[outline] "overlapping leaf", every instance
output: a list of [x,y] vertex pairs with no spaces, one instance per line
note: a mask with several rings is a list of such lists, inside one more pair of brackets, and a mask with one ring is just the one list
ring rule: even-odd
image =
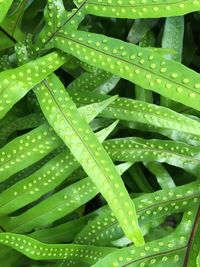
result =
[[[15,0],[13,4],[13,6],[16,6],[16,9],[13,8],[14,10],[10,10],[9,15],[8,13],[1,24],[1,27],[7,32],[9,36],[15,40],[20,41],[24,39],[24,34],[21,29],[21,24],[23,15],[28,2],[27,0]],[[12,9],[12,7],[10,8]]]
[[[49,192],[62,183],[72,172],[78,168],[79,164],[74,158],[68,150],[61,149],[64,150],[52,159],[51,159],[34,173],[23,180],[15,184],[1,194],[0,201],[0,212],[1,216],[4,215],[9,214],[25,206],[38,199],[45,194]],[[96,134],[101,143],[112,131],[115,127],[117,123],[113,123],[112,125],[102,130]],[[91,191],[94,196],[96,192],[96,188],[91,186],[93,190]],[[72,190],[75,195],[75,185]],[[48,206],[48,203],[45,202],[44,205]],[[68,211],[65,209],[65,214]],[[45,219],[46,223],[49,220]],[[82,201],[78,203],[81,205]],[[59,211],[59,217],[61,214]],[[39,207],[37,209],[41,210]],[[64,203],[65,206],[65,200]]]
[[104,70],[112,73],[137,84],[149,90],[151,90],[171,99],[196,109],[199,110],[199,90],[200,86],[199,81],[199,74],[192,70],[177,62],[165,59],[156,53],[144,48],[102,35],[93,33],[88,33],[81,31],[73,31],[65,32],[57,31],[55,39],[56,47],[79,58],[85,62]]
[[64,64],[67,59],[67,57],[61,53],[55,52],[51,53],[38,59],[32,61],[26,64],[14,69],[4,71],[0,73],[0,119],[11,109],[13,105],[17,102],[30,90],[44,79],[51,73],[58,68],[63,64]]
[[[0,1],[0,36],[0,98],[0,193],[0,225],[3,231],[11,231],[16,233],[0,233],[0,259],[2,267],[23,266],[34,267],[43,265],[47,267],[128,266],[198,266],[199,258],[199,183],[200,158],[199,151],[200,140],[199,111],[199,93],[200,85],[199,81],[198,32],[194,27],[200,20],[198,11],[183,18],[183,15],[200,10],[200,0],[141,1],[137,0],[85,0],[65,1],[60,0],[36,1],[17,0],[13,1]],[[123,97],[111,97],[107,95],[111,90]],[[125,42],[132,22],[134,23],[128,37],[133,44]],[[172,60],[181,60],[182,53],[185,66]],[[54,51],[56,47],[68,54]],[[138,247],[143,244],[143,235],[146,242],[144,246]],[[67,86],[66,91],[60,80]],[[109,135],[111,140],[104,141]],[[61,65],[62,68],[54,73]],[[41,116],[41,109],[45,116]]]
[[13,1],[14,0],[2,0],[0,3],[1,10],[0,19],[0,24],[6,15]]
[[177,228],[172,234],[161,239],[156,240],[151,242],[147,242],[144,248],[136,248],[132,246],[120,250],[112,253],[103,259],[99,261],[92,266],[98,267],[102,266],[134,266],[132,267],[150,265],[167,267],[170,261],[172,266],[187,266],[187,253],[190,246],[190,241],[191,237],[196,231],[196,225],[199,221],[199,215],[198,208],[196,205],[194,210],[189,209],[184,215],[180,225]]
[[156,1],[152,0],[142,2],[139,0],[132,1],[128,0],[119,1],[115,0],[112,1],[106,0],[99,1],[95,0],[74,0],[78,7],[82,6],[86,11],[86,13],[101,16],[111,17],[128,18],[136,19],[137,18],[150,18],[165,17],[177,15],[183,15],[200,9],[200,5],[199,1],[195,0],[181,0],[177,1],[173,0],[168,0],[164,2],[161,0]]
[[[101,115],[102,117],[130,121],[137,121],[141,123],[145,123],[149,125],[171,129],[179,131],[181,126],[181,131],[194,134],[194,135],[198,135],[197,126],[199,129],[200,125],[199,122],[191,119],[183,115],[177,113],[169,109],[159,106],[127,98],[120,98],[120,97],[114,101],[109,107],[109,108],[102,112]],[[99,94],[86,92],[80,92],[80,90],[74,90],[69,85],[69,93],[74,100],[76,104],[80,105],[84,105],[90,103],[96,102],[107,98],[109,96],[103,96]]]
[[98,259],[103,257],[110,252],[114,251],[115,249],[107,247],[101,247],[85,246],[73,244],[65,245],[67,244],[57,244],[53,245],[49,244],[45,244],[26,236],[22,235],[15,234],[9,233],[0,233],[0,243],[11,247],[15,249],[24,254],[32,259],[39,260],[44,260],[67,259],[77,259],[82,262],[82,261],[91,264],[95,263]]
[[[146,224],[160,218],[165,217],[170,214],[176,212],[184,211],[196,203],[197,205],[199,201],[199,182],[194,182],[193,184],[181,186],[173,189],[163,190],[148,194],[134,199],[139,217],[139,221],[140,225]],[[75,242],[83,244],[110,245],[112,241],[123,237],[123,232],[122,232],[118,223],[108,207],[98,216],[95,219],[88,223],[77,236],[75,239]]]
[[[59,136],[63,139],[64,143],[68,146],[74,156],[80,164],[108,202],[123,228],[127,236],[138,245],[143,244],[143,239],[141,233],[137,224],[137,220],[135,212],[135,208],[114,165],[109,157],[94,135],[94,134],[79,114],[75,105],[65,90],[62,84],[57,77],[52,75],[46,82],[35,90],[38,99],[44,114]],[[47,105],[50,101],[51,106]]]

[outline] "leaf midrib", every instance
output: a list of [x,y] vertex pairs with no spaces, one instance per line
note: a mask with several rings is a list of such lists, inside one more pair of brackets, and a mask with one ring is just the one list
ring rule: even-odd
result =
[[195,237],[195,234],[197,230],[200,218],[200,208],[199,208],[197,213],[193,228],[189,239],[187,244],[187,248],[185,257],[183,265],[183,267],[187,267],[188,265],[190,254],[190,250],[191,252],[193,242]]
[[[43,141],[45,140],[41,139],[37,139],[35,143],[33,144],[32,148],[33,148],[37,145],[42,142],[43,147],[44,146],[44,142]],[[10,161],[15,159],[15,157],[12,157],[3,162],[0,166],[0,169],[2,167]],[[20,155],[24,154],[25,149],[24,151],[24,149],[22,150],[18,153],[17,152],[16,157],[20,156]],[[30,147],[28,146],[26,147],[29,152]]]
[[27,4],[27,0],[23,1],[22,1],[19,6],[18,8],[20,9],[18,12],[19,15],[17,16],[17,20],[16,20],[11,34],[12,34],[13,39],[14,37],[15,31],[18,24],[20,20],[22,15],[23,15],[24,9],[23,9],[26,5]]
[[[153,117],[157,119],[158,118],[162,120],[162,121],[166,121],[166,122],[174,124],[174,121],[177,125],[177,119],[166,118],[163,116],[152,113],[148,113],[145,109],[145,111],[141,109],[140,108],[139,112],[145,115]],[[123,111],[123,112],[120,113],[124,113],[124,110],[132,111],[136,113],[137,113],[138,110],[135,109],[138,109],[133,106],[132,109],[127,107],[117,106],[117,103],[113,102],[107,107],[111,109],[113,109],[112,108],[117,110],[119,109]],[[191,131],[185,131],[181,130],[184,132],[189,133],[196,136],[200,136],[200,133],[198,134]],[[84,103],[80,101],[75,100],[75,102],[81,105],[81,106],[85,105],[85,102]],[[168,128],[163,126],[159,126],[152,124],[157,127],[161,127],[167,129],[173,129],[169,127]],[[107,111],[103,111],[99,114],[108,113],[108,111]],[[90,103],[89,101],[85,101],[88,103]],[[200,129],[200,123],[199,125],[199,131]],[[132,120],[128,120],[126,121],[130,121]],[[180,122],[183,123],[183,122],[184,121]],[[138,104],[140,104],[139,102]],[[187,117],[186,119],[188,119]],[[139,107],[138,108],[139,110]],[[113,119],[113,116],[112,117]]]
[[[34,190],[33,189],[31,190],[27,190],[29,191],[24,190],[22,193],[21,190],[14,199],[12,198],[11,200],[11,195],[8,202],[8,200],[4,201],[5,202],[1,205],[0,206],[0,213],[2,208],[6,209],[5,208],[5,206],[9,205],[8,206],[12,205],[12,202],[16,202],[17,200],[23,196],[27,197],[26,196],[26,193],[29,197],[30,191]],[[36,183],[34,183],[34,186],[40,187],[44,181],[42,180],[36,180]],[[34,175],[33,176],[32,180],[31,181],[27,181],[27,184],[32,182],[35,178],[34,177],[35,173],[34,173],[26,178],[32,177],[30,176]],[[60,180],[60,175],[58,178],[56,175],[56,178],[52,183],[58,182],[59,178]],[[65,165],[65,163],[63,163],[62,162],[59,166],[60,169],[62,165],[63,164],[64,167]],[[70,167],[74,167],[73,165],[69,165],[68,172],[70,168]],[[34,197],[37,194],[41,193],[39,192],[35,192]],[[59,156],[64,153],[62,151],[61,153],[56,156]],[[48,170],[44,172],[46,173],[45,174],[49,171]],[[22,184],[26,181],[24,179]],[[63,181],[60,182],[61,184]],[[33,202],[33,200],[30,201]],[[54,157],[53,159],[55,159]],[[22,182],[21,180],[20,182]],[[76,163],[77,165],[77,162]],[[13,188],[12,189],[13,191]],[[53,191],[53,188],[52,189]]]
[[[160,203],[154,204],[156,205],[151,205],[151,207],[147,207],[139,209],[136,211],[139,213],[145,212],[147,210],[153,209],[157,207],[157,206],[161,206],[161,205],[163,206],[167,204],[171,204],[169,203],[174,202],[176,203],[181,202],[185,200],[192,199],[199,196],[200,195],[200,191],[199,193],[194,194],[186,196],[187,197],[183,197],[178,199],[173,199]],[[98,236],[97,237],[103,232],[107,229],[110,229],[108,228],[115,226],[113,225],[117,225],[118,222],[116,221],[106,226],[102,229],[98,230],[98,235],[93,235],[95,239],[96,237],[94,236]],[[90,236],[91,238],[91,235]]]
[[[190,160],[190,162],[195,164],[195,162],[196,160],[197,164],[200,164],[200,159],[195,158],[191,157],[181,154],[179,154],[173,151],[162,150],[151,148],[153,149],[149,148],[123,148],[124,155],[126,150],[128,152],[134,153],[134,151],[146,151],[150,151],[148,152],[154,151],[162,153],[162,152],[168,154],[174,154],[176,156]],[[109,148],[108,153],[110,154],[112,149],[113,148]],[[117,154],[118,153],[115,147],[115,154]],[[119,150],[120,150],[120,148],[116,148]],[[132,150],[133,150],[133,151],[129,151]],[[195,161],[193,161],[194,159]]]
[[112,3],[110,4],[111,3],[108,4],[104,3],[104,4],[96,2],[93,2],[89,0],[87,4],[91,4],[97,6],[107,6],[109,8],[114,8],[112,7],[117,8],[117,7],[120,8],[128,8],[137,7],[135,8],[140,7],[138,8],[146,6],[144,7],[147,7],[162,6],[166,7],[166,4],[175,5],[180,4],[178,3],[191,2],[191,1],[186,0],[182,0],[174,2],[168,3],[163,3],[147,4],[149,3],[141,4],[137,4],[133,5],[135,4],[123,5],[119,4],[117,5]]
[[[55,36],[63,38],[69,40],[73,42],[86,47],[97,52],[98,53],[104,54],[106,56],[111,57],[115,59],[119,60],[134,66],[135,67],[136,67],[143,70],[144,71],[148,72],[155,76],[157,76],[167,81],[173,83],[171,84],[175,84],[178,86],[185,88],[186,90],[191,92],[191,91],[200,96],[200,92],[198,92],[194,90],[190,87],[186,86],[186,85],[171,79],[165,76],[158,73],[156,73],[147,68],[141,66],[126,59],[120,58],[122,57],[115,56],[109,53],[107,53],[99,49],[99,50],[93,47],[86,44],[87,43],[82,43],[76,39],[73,39],[68,36],[67,36],[60,34],[55,34]],[[115,41],[114,37],[112,41]],[[132,45],[134,46],[133,43]],[[178,64],[177,61],[176,63]],[[181,63],[180,65],[182,65]],[[148,90],[150,90],[149,88]]]
[[58,32],[68,23],[75,17],[78,12],[80,12],[80,11],[84,6],[87,2],[89,0],[84,0],[84,1],[71,16],[59,27],[55,30],[47,40],[42,46],[41,48],[44,48],[47,44],[57,33]]
[[[52,93],[50,88],[46,80],[44,80],[43,83],[44,83],[46,87],[56,104],[61,113],[67,122],[76,134],[81,141],[85,148],[88,152],[100,171],[109,183],[110,186],[108,187],[112,188],[112,183],[109,177],[104,170],[103,166],[100,164],[99,163],[98,159],[97,161],[89,147],[87,145],[74,127],[73,125],[68,119],[65,115],[65,114]],[[114,193],[116,200],[119,197],[115,191],[116,190],[112,190],[112,192]],[[122,206],[120,201],[118,201],[119,207],[120,205],[123,211],[123,206]],[[116,170],[116,175],[118,175],[117,172]],[[106,150],[105,153],[107,153]]]
[[[65,206],[65,203],[61,202],[58,206],[57,203],[53,203],[56,205],[52,208],[51,206],[48,206],[47,212],[41,214],[41,212],[39,215],[35,216],[34,212],[31,218],[31,215],[29,215],[28,221],[25,217],[25,220],[24,220],[17,225],[17,227],[9,229],[9,231],[17,231],[15,230],[25,225],[25,227],[36,220],[36,221],[41,217],[46,216],[50,213],[53,213],[54,210],[58,210],[58,208]],[[73,192],[70,192],[74,194],[75,193],[79,193],[76,195],[80,198],[79,199],[75,204],[80,203],[85,196],[84,193],[81,197],[80,195],[81,191],[79,191],[76,189],[72,189]],[[67,207],[65,211],[70,208],[74,209],[74,205]],[[86,195],[88,196],[90,194],[91,197],[91,194],[94,194],[94,191],[93,191]],[[13,220],[11,219],[15,220],[15,218],[19,219],[17,218],[19,217],[12,217],[9,219]],[[44,205],[46,205],[46,203],[42,202],[40,202]],[[34,206],[33,209],[35,208],[39,208],[36,206]],[[31,209],[27,211],[29,212],[32,211]],[[65,215],[69,214],[69,212],[66,214]],[[66,188],[65,188],[66,190],[68,189]],[[24,216],[24,214],[21,215]],[[34,227],[35,226],[31,227],[34,228]]]
[[188,265],[187,259],[188,261],[187,257],[187,253],[189,249],[190,251],[190,241],[193,236],[193,235],[195,232],[197,224],[199,219],[199,215],[200,209],[198,209],[198,210],[195,221],[194,221],[191,233],[190,232],[190,237],[186,245],[185,245],[173,250],[167,251],[161,253],[157,253],[153,255],[148,256],[141,259],[138,259],[134,261],[132,261],[127,264],[121,266],[121,267],[125,267],[128,266],[133,263],[138,262],[142,260],[151,258],[152,257],[163,255],[165,255],[172,252],[179,251],[183,249],[186,249],[186,257],[183,263],[183,267],[187,267]]

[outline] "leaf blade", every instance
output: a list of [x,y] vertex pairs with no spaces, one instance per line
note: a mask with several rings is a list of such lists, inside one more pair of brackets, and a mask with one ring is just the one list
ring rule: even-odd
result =
[[141,86],[146,89],[151,90],[171,99],[184,104],[200,111],[199,103],[200,95],[199,90],[200,86],[199,79],[199,74],[179,63],[171,60],[164,59],[156,53],[141,47],[99,34],[92,33],[88,33],[81,31],[70,31],[65,33],[58,32],[56,35],[55,40],[56,47],[80,59],[85,62],[104,70],[112,73]]
[[[59,80],[55,76],[51,76],[50,81],[54,86],[52,90],[50,86],[39,88],[35,92],[39,101],[44,114],[57,133],[64,141],[71,151],[75,158],[79,161],[86,172],[109,203],[120,222],[127,235],[131,239],[138,245],[143,244],[143,239],[137,223],[137,218],[135,212],[135,208],[129,196],[119,175],[116,170],[114,165],[109,157],[103,148],[94,136],[94,134],[85,122],[81,118],[77,112],[75,104],[70,99]],[[55,119],[55,112],[49,114],[49,106],[44,106],[43,98],[47,102],[50,98],[53,104],[53,110],[57,111],[58,116]],[[123,199],[122,203],[118,201],[119,195],[120,193]],[[119,207],[117,205],[113,205],[113,198],[118,203]],[[130,210],[132,218],[128,219],[128,214]],[[116,184],[115,190],[113,187],[113,183]],[[59,91],[55,90],[59,85]],[[63,99],[60,95],[64,96],[64,102]],[[126,223],[129,219],[130,224]],[[124,206],[124,201],[127,206]],[[94,177],[99,177],[98,179]],[[120,187],[120,192],[118,191]],[[134,229],[134,234],[132,231]]]
[[61,53],[57,52],[53,52],[40,58],[32,61],[17,68],[9,70],[4,71],[0,73],[0,119],[11,109],[13,105],[17,102],[30,90],[55,70],[65,63],[67,57]]
[[8,11],[13,1],[14,0],[4,0],[0,2],[1,6],[1,10],[0,19],[0,23],[2,22]]

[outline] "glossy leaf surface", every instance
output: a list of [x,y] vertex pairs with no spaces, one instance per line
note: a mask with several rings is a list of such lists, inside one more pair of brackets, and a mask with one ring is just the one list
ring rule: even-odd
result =
[[58,32],[55,37],[56,47],[68,53],[70,53],[85,62],[104,70],[112,73],[139,85],[147,89],[151,90],[178,102],[199,110],[198,100],[199,96],[199,90],[200,86],[199,81],[199,74],[191,70],[178,62],[172,61],[165,59],[156,53],[144,48],[118,40],[98,34],[92,33],[88,33],[81,31],[75,32]]
[[[116,216],[119,220],[126,233],[137,245],[141,245],[143,241],[137,222],[134,205],[133,205],[120,177],[117,172],[114,165],[102,146],[100,144],[89,127],[80,116],[74,103],[73,103],[64,89],[62,84],[55,76],[51,76],[48,81],[49,83],[46,83],[36,90],[36,94],[45,115],[49,122],[71,151],[75,158],[79,161],[86,172],[90,177],[107,201],[112,208]],[[49,113],[49,105],[42,106],[46,102],[50,100],[53,105],[53,113]],[[128,224],[128,211],[130,214],[130,224]],[[113,204],[114,199],[119,206]],[[123,197],[121,201],[118,200],[119,196]],[[60,91],[56,90],[58,85]],[[50,82],[54,86],[51,88]],[[115,187],[111,186],[114,182]],[[55,118],[55,111],[57,115]]]

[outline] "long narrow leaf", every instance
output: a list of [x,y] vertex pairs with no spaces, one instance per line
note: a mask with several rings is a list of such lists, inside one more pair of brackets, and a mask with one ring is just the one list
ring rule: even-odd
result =
[[0,73],[0,119],[11,109],[13,105],[21,99],[27,92],[44,79],[55,70],[65,63],[67,57],[61,53],[53,52],[43,57],[39,58],[17,68],[9,70],[4,71]]
[[[43,85],[35,90],[38,99],[45,116],[58,134],[69,148],[74,156],[81,165],[105,198],[113,210],[127,236],[137,244],[135,245],[143,245],[143,239],[137,223],[137,219],[134,206],[114,165],[102,146],[98,141],[94,134],[79,114],[75,105],[66,92],[62,84],[57,77],[52,75]],[[46,103],[51,102],[50,106]]]
[[156,53],[144,48],[102,35],[93,33],[88,33],[81,31],[71,32],[57,32],[55,39],[56,47],[79,58],[85,62],[104,70],[112,73],[141,86],[146,89],[151,90],[171,99],[196,109],[200,111],[199,102],[199,94],[200,82],[199,84],[200,75],[194,71],[177,62],[165,59]]

